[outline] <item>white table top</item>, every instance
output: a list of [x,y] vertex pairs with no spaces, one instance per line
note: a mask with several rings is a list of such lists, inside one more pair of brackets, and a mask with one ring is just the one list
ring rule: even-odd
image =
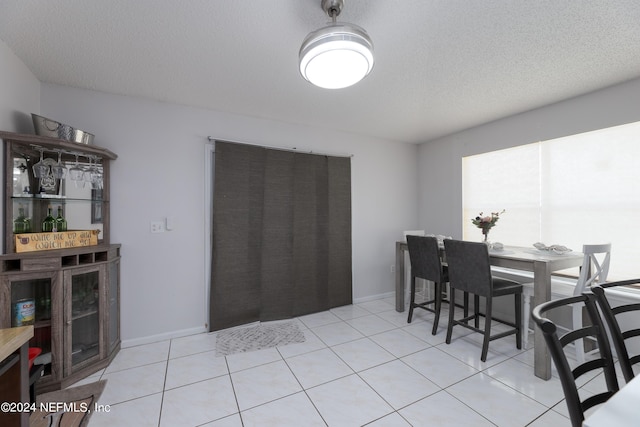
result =
[[632,381],[625,385],[613,396],[606,402],[598,407],[583,423],[583,427],[610,427],[614,426],[619,427],[637,427],[640,423],[640,376],[636,376]]

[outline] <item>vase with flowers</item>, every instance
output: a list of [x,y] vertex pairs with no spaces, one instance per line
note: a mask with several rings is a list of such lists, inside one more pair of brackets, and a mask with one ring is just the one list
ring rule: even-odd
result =
[[492,212],[490,216],[489,215],[485,216],[481,211],[478,216],[472,219],[472,223],[482,230],[482,233],[484,237],[483,241],[488,244],[488,235],[491,228],[495,226],[501,214],[505,213],[505,209],[500,212]]

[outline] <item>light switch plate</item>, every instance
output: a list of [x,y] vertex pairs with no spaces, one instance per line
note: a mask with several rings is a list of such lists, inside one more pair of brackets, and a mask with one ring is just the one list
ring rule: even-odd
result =
[[164,222],[162,221],[152,221],[150,224],[150,229],[151,233],[163,233],[165,230]]

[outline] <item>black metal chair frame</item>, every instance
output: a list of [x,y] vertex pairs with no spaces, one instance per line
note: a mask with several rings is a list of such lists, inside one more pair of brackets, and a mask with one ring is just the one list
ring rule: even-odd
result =
[[[411,282],[409,310],[407,322],[411,324],[414,308],[420,308],[435,314],[435,317],[432,329],[432,335],[436,335],[440,316],[443,299],[442,296],[445,284],[448,280],[447,268],[442,265],[437,238],[430,236],[421,236],[407,235],[407,241],[411,265]],[[434,298],[420,303],[415,303],[416,289],[416,278],[420,278],[428,281],[434,283]]]
[[[453,326],[458,325],[484,335],[481,357],[481,361],[486,361],[490,341],[516,334],[516,347],[521,350],[522,344],[521,324],[522,320],[522,285],[510,280],[492,277],[491,273],[488,248],[484,243],[445,240],[445,251],[449,269],[450,301],[455,301],[455,293],[456,289],[463,291],[464,295],[464,318],[454,319],[454,310],[452,306],[449,312],[449,322],[447,332],[446,343],[450,345]],[[514,295],[515,303],[515,322],[493,318],[492,314],[493,298],[505,295]],[[458,259],[452,249],[459,244],[466,245],[470,248],[474,247],[476,257],[465,259]],[[492,321],[504,324],[513,328],[506,331],[491,335],[491,325]],[[474,314],[468,315],[468,293],[474,294]],[[485,297],[485,314],[481,313],[479,308],[480,296]],[[484,330],[479,327],[479,317],[485,317]],[[468,324],[473,319],[474,325]]]
[[[532,312],[532,317],[537,325],[541,330],[552,359],[557,369],[563,390],[572,425],[572,426],[579,427],[583,424],[585,411],[594,406],[605,402],[618,391],[619,387],[616,376],[614,361],[608,341],[606,332],[596,304],[596,296],[589,292],[581,295],[559,299],[544,303],[534,308]],[[558,335],[559,329],[553,321],[543,315],[549,311],[571,306],[574,304],[584,304],[589,318],[589,324],[570,331],[562,335]],[[594,337],[598,344],[600,357],[577,364],[573,370],[570,366],[567,356],[564,351],[565,347],[587,337]],[[577,379],[587,373],[602,369],[606,386],[606,391],[591,396],[581,401],[576,383]]]
[[640,327],[627,329],[623,331],[617,317],[630,312],[637,311],[640,315],[640,303],[623,304],[615,307],[611,306],[606,294],[606,289],[623,286],[636,285],[640,284],[640,279],[612,282],[598,285],[591,288],[592,292],[595,294],[603,316],[608,326],[617,356],[619,364],[626,382],[631,381],[634,377],[633,365],[640,363],[640,354],[632,356],[629,355],[628,348],[625,341],[640,336]]
[[44,367],[46,366],[39,364],[34,364],[31,368],[29,372],[29,388],[30,402],[35,403],[36,401],[35,384],[38,379],[43,375]]

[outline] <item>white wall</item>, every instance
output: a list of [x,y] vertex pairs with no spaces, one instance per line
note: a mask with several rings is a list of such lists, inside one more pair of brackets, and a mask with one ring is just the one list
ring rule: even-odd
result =
[[[122,244],[122,335],[126,345],[203,330],[206,319],[205,278],[204,193],[204,149],[208,136],[227,140],[324,152],[352,154],[352,187],[354,300],[394,292],[394,277],[389,269],[394,262],[394,243],[402,234],[402,230],[417,226],[417,146],[391,142],[321,129],[276,122],[47,84],[42,84],[41,114],[95,134],[95,143],[111,150],[120,156],[112,163],[111,240]],[[175,219],[175,230],[160,234],[150,234],[150,221],[161,220],[169,216]]]
[[[34,132],[30,113],[38,114],[40,109],[40,83],[33,74],[7,46],[4,42],[0,39],[0,130],[23,133]],[[0,251],[4,250],[4,236],[0,236]],[[0,150],[0,164],[4,164],[4,150]],[[4,213],[4,201],[0,196],[0,211]]]
[[23,63],[8,47],[4,42],[0,39],[0,130],[25,133],[33,131],[30,113],[39,113],[40,107],[40,83],[30,70]]
[[[462,157],[466,156],[560,137],[633,122],[640,120],[640,78],[631,81],[558,103],[476,127],[435,140],[424,143],[419,146],[419,209],[419,227],[431,230],[437,234],[451,235],[456,238],[462,238],[462,222],[471,218],[462,218]],[[495,166],[499,174],[500,164]]]

